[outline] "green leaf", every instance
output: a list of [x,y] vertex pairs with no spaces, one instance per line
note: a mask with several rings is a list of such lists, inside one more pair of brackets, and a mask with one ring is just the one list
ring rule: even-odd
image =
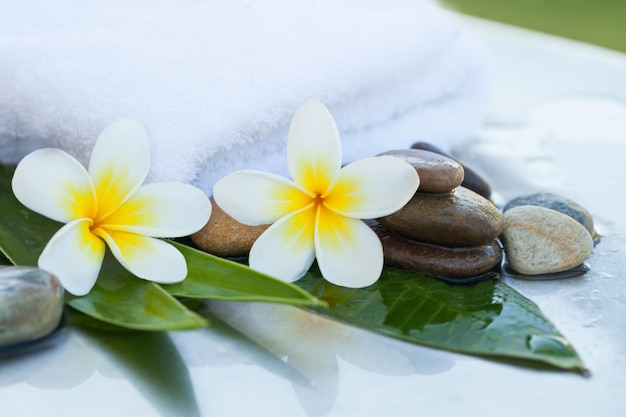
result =
[[188,274],[185,280],[176,284],[162,285],[162,287],[172,295],[191,298],[197,298],[233,301],[252,301],[278,303],[307,306],[317,306],[323,304],[307,292],[296,286],[284,282],[255,271],[244,265],[211,255],[178,243],[172,242],[186,258],[188,269]]
[[66,293],[66,300],[67,304],[85,314],[107,323],[135,330],[176,330],[196,328],[208,325],[207,321],[187,308],[158,285],[154,283],[136,278],[131,273],[127,271],[107,252],[103,266],[97,282],[93,289],[85,296],[77,297]]
[[352,289],[335,286],[322,279],[318,271],[313,270],[298,282],[300,286],[327,303],[330,307],[320,313],[353,325],[398,338],[434,347],[475,355],[543,363],[559,368],[584,372],[584,365],[574,349],[549,320],[545,318],[536,305],[496,278],[466,285],[449,284],[426,276],[392,268],[386,268],[377,283],[367,288]]

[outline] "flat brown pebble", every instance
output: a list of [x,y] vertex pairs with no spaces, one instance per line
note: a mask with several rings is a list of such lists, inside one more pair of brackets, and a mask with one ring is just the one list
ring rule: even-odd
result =
[[502,256],[502,251],[498,242],[494,240],[489,244],[474,247],[452,248],[435,245],[409,240],[391,232],[379,224],[369,224],[380,238],[383,246],[385,263],[392,266],[428,275],[457,279],[475,277],[486,273],[492,270],[500,263]]
[[256,240],[270,225],[251,226],[245,225],[237,221],[226,213],[211,199],[213,209],[208,223],[200,230],[191,236],[193,242],[201,249],[212,254],[223,257],[232,257],[247,256],[253,244]]
[[417,192],[409,202],[401,209],[395,213],[377,220],[390,230],[405,237],[422,242],[453,247],[479,246],[490,243],[501,233],[503,226],[502,215],[490,201],[478,194],[463,187],[457,187],[452,194],[436,194]]
[[429,151],[443,155],[455,160],[461,164],[464,170],[464,178],[461,185],[479,194],[488,199],[491,197],[491,188],[487,180],[477,172],[466,164],[450,155],[432,144],[425,142],[416,142],[410,147],[413,149],[417,149]]
[[543,207],[531,205],[513,207],[504,213],[505,226],[501,237],[504,245],[508,264],[514,271],[528,275],[534,275],[564,271],[580,265],[591,254],[593,247],[593,240],[587,229],[574,219],[558,211]]
[[456,161],[443,155],[424,150],[412,149],[399,149],[385,152],[379,155],[387,155],[394,156],[403,160],[413,166],[416,170],[420,178],[419,190],[423,192],[438,193],[448,193],[462,184],[464,177],[464,171],[462,166]]

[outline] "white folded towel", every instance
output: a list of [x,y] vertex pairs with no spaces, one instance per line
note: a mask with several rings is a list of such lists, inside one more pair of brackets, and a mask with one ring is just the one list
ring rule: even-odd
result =
[[343,142],[344,162],[425,140],[446,148],[471,136],[480,124],[486,100],[485,57],[481,48],[464,34],[454,16],[423,0],[243,0],[203,1],[153,0],[139,1],[27,0],[18,2],[0,1],[0,162],[14,164],[32,150],[43,147],[63,148],[85,163],[100,131],[113,120],[130,117],[144,124],[150,136],[153,162],[149,180],[174,180],[193,183],[211,194],[211,186],[223,175],[246,167],[286,174],[285,145],[287,128],[294,111],[308,98],[322,101],[335,117]]

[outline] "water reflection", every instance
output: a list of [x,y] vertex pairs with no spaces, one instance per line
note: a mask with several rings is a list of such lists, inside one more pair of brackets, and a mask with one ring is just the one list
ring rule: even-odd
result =
[[132,383],[145,399],[164,415],[181,415],[193,417],[201,415],[189,377],[187,368],[167,333],[130,332],[116,333],[69,327],[65,330],[68,336],[56,346],[34,352],[0,358],[0,387],[6,387],[22,382],[36,388],[45,389],[67,390],[77,387],[91,378],[96,372],[108,378],[117,379],[122,378]]
[[[194,367],[218,368],[253,364],[288,382],[301,407],[307,415],[314,417],[326,416],[334,407],[340,388],[342,361],[347,362],[366,371],[387,376],[401,377],[416,374],[437,374],[452,368],[455,363],[452,355],[378,335],[325,318],[291,306],[245,303],[210,302],[205,313],[212,321],[212,327],[195,331],[163,333],[101,331],[68,326],[56,346],[26,354],[0,358],[0,388],[22,383],[38,389],[68,391],[67,399],[74,398],[70,390],[90,380],[97,374],[106,378],[130,382],[153,410],[163,415],[199,416],[203,414],[194,392],[204,392],[201,380],[194,388],[190,374]],[[245,374],[241,373],[242,380],[237,389],[246,390],[259,381],[244,382]],[[210,399],[202,397],[204,408],[210,407]],[[265,403],[266,398],[258,398],[259,406]],[[30,392],[17,390],[18,396]],[[134,407],[142,407],[138,400]],[[59,393],[62,398],[67,394]]]
[[211,302],[210,307],[217,316],[261,346],[284,360],[302,375],[306,379],[291,379],[293,389],[302,407],[308,415],[314,417],[326,415],[332,409],[338,394],[340,382],[339,358],[368,371],[389,376],[406,376],[414,374],[434,374],[446,371],[454,366],[454,360],[451,355],[440,351],[436,351],[373,334],[305,311],[291,306],[282,305]]

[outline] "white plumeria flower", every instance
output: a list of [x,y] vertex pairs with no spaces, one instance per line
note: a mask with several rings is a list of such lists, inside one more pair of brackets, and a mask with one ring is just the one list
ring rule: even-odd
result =
[[147,176],[150,165],[150,152],[147,134],[141,125],[131,120],[120,120],[109,125],[99,137],[92,152],[88,171],[73,157],[61,150],[51,148],[39,149],[26,156],[17,166],[12,182],[13,192],[19,201],[32,210],[52,219],[66,224],[52,237],[39,257],[38,266],[58,276],[64,288],[73,295],[85,295],[94,287],[101,267],[107,244],[115,257],[125,268],[138,277],[160,283],[173,283],[182,281],[187,275],[186,260],[177,249],[159,238],[184,236],[195,232],[205,225],[211,213],[211,204],[206,194],[191,185],[175,182],[165,182],[142,185]]
[[307,272],[316,258],[322,274],[326,280],[338,285],[355,288],[368,286],[377,281],[383,269],[383,251],[379,238],[361,219],[371,219],[388,215],[402,208],[413,196],[419,185],[419,176],[414,168],[398,158],[387,156],[365,158],[341,168],[341,144],[337,128],[329,111],[318,101],[307,101],[296,111],[290,126],[287,145],[288,169],[294,181],[270,173],[248,170],[236,172],[221,179],[214,187],[214,200],[225,212],[241,223],[249,225],[273,224],[256,240],[250,251],[249,263],[252,268],[289,282],[299,279]]

